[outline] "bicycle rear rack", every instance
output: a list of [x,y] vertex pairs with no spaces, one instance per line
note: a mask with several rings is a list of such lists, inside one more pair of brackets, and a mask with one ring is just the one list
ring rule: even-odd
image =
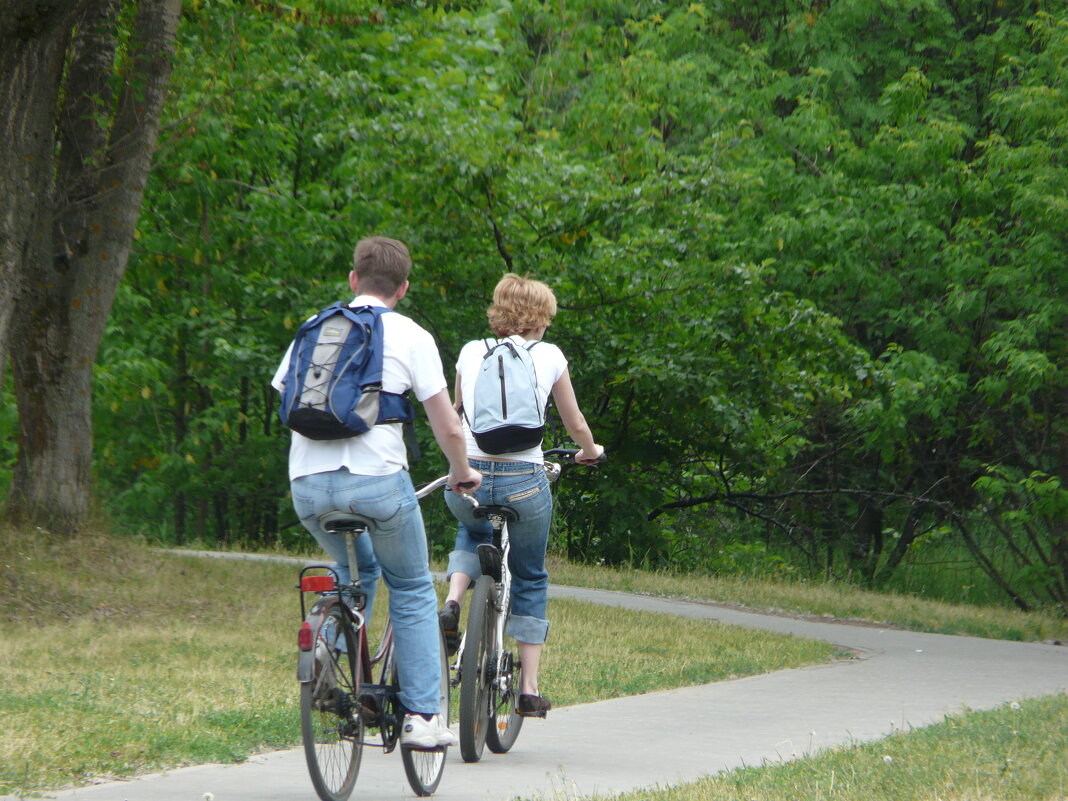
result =
[[[366,605],[367,594],[363,589],[357,577],[348,585],[341,585],[340,576],[335,568],[325,565],[308,565],[301,569],[296,587],[300,591],[301,607],[301,620],[306,619],[307,611],[305,593],[313,593],[323,597],[332,593],[338,596],[339,601],[344,600],[341,595],[346,594],[348,598],[347,605],[358,612],[362,612]],[[313,570],[327,570],[327,574],[309,574]]]

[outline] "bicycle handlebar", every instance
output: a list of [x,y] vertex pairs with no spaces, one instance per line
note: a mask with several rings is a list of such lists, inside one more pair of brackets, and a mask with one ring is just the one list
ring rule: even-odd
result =
[[[417,499],[422,499],[448,483],[448,474],[435,479],[422,487],[416,489],[415,494]],[[471,503],[474,508],[479,506],[478,500],[468,493],[464,492],[459,494]]]
[[416,489],[415,493],[417,498],[421,499],[447,484],[448,475],[444,475],[432,481],[420,488]]
[[[579,449],[573,449],[555,448],[542,452],[546,458],[558,458],[563,462],[570,465],[581,464],[575,460],[575,456],[579,453]],[[606,454],[603,450],[597,460],[598,463],[603,463],[607,458]]]
[[[576,455],[580,449],[571,449],[555,448],[542,452],[545,457],[557,458],[562,462],[569,465],[580,464],[574,460]],[[448,476],[446,475],[433,480],[425,485],[416,489],[415,494],[418,499],[424,498],[447,484]],[[545,462],[545,469],[551,481],[558,477],[560,470],[560,466],[551,462]],[[460,493],[477,507],[478,503],[474,497],[466,493]],[[603,451],[597,460],[599,464],[606,460],[606,455]]]

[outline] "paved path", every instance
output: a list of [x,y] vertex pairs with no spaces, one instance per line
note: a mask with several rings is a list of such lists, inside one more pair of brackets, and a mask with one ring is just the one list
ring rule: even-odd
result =
[[[436,799],[443,801],[513,801],[518,798],[566,799],[690,781],[713,772],[806,754],[825,747],[883,737],[897,729],[928,725],[964,708],[987,709],[1013,699],[1068,691],[1068,647],[925,634],[749,613],[710,604],[674,601],[601,591],[554,586],[552,596],[719,621],[829,641],[859,651],[857,659],[700,686],[553,710],[546,721],[527,721],[512,752],[501,757],[487,753],[479,764],[465,765],[453,748]],[[207,791],[218,801],[315,801],[300,749],[257,756],[240,765],[184,768],[135,780],[55,793],[50,797],[80,801],[201,801]],[[414,799],[405,779],[399,755],[367,750],[352,800]]]

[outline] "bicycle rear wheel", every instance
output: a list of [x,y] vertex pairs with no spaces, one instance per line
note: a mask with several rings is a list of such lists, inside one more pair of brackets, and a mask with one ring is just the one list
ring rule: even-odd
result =
[[342,617],[345,613],[337,599],[326,599],[321,611],[314,611],[308,618],[314,633],[315,657],[312,680],[301,684],[300,707],[301,729],[305,755],[312,784],[322,801],[346,801],[353,790],[359,769],[363,746],[363,724],[358,714],[354,714],[354,701],[359,680],[349,661],[349,654],[358,654],[357,640],[343,626]]
[[461,657],[459,732],[461,755],[465,762],[477,762],[481,757],[485,744],[491,713],[489,706],[494,657],[496,650],[496,611],[493,605],[495,586],[492,578],[482,575],[475,584],[469,614],[464,648]]
[[522,684],[522,665],[515,653],[509,651],[504,654],[502,675],[494,682],[490,690],[490,700],[491,716],[486,734],[486,743],[491,752],[499,754],[506,753],[513,746],[523,724],[523,717],[516,711]]
[[[413,749],[401,746],[401,756],[407,778],[414,793],[418,796],[429,796],[435,791],[442,777],[448,748],[444,746],[428,750]],[[440,691],[439,696],[442,719],[447,727],[450,722],[450,698],[449,671],[446,648],[443,636],[439,634],[439,646],[441,669]]]

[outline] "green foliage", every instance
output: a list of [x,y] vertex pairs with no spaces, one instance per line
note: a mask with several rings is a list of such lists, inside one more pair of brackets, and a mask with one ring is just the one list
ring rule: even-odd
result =
[[[97,377],[98,473],[116,514],[130,526],[181,539],[299,537],[286,501],[285,445],[266,384],[297,322],[321,305],[343,296],[352,245],[363,234],[384,233],[407,241],[417,262],[404,310],[436,334],[448,369],[464,341],[485,332],[484,307],[502,271],[529,272],[554,286],[561,308],[548,337],[567,352],[580,402],[611,460],[597,471],[570,471],[559,484],[556,546],[588,561],[723,570],[778,570],[759,554],[794,554],[783,568],[886,585],[914,547],[942,530],[1019,604],[1064,603],[1063,510],[1042,489],[1064,472],[1066,274],[1066,17],[1022,3],[848,0],[811,4],[774,0],[655,4],[630,0],[592,0],[564,6],[539,2],[300,6],[298,12],[205,0],[184,11],[174,99],[125,286],[118,297]],[[420,479],[444,468],[426,431],[420,432],[429,457],[414,470]],[[719,558],[726,542],[744,559]]]

